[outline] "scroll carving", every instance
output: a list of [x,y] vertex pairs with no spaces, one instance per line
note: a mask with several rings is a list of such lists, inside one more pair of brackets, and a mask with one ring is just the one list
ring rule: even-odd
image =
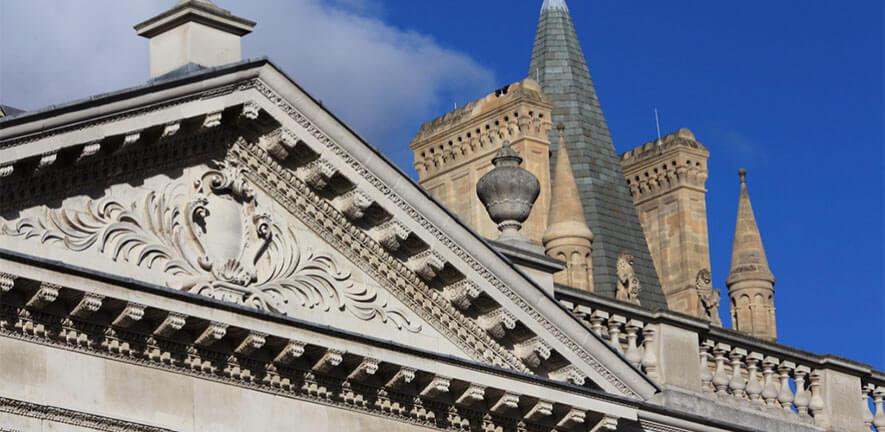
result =
[[26,217],[0,227],[0,235],[37,239],[43,243],[56,243],[74,251],[96,250],[112,259],[151,269],[158,269],[169,275],[168,287],[276,313],[288,314],[293,306],[328,311],[335,309],[347,312],[361,320],[379,319],[411,332],[419,332],[421,327],[413,316],[403,309],[391,306],[385,293],[371,286],[353,283],[349,272],[340,270],[330,255],[302,249],[293,230],[276,224],[269,213],[260,210],[255,192],[243,174],[244,168],[231,161],[217,162],[191,185],[183,181],[172,182],[161,191],[149,190],[142,200],[128,203],[114,197],[90,200],[81,208],[43,209],[36,217]]

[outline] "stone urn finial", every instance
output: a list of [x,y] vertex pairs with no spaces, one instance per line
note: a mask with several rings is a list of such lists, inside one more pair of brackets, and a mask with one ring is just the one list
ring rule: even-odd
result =
[[509,240],[526,241],[525,237],[519,232],[523,223],[529,216],[533,206],[540,193],[540,184],[537,178],[530,172],[520,167],[523,160],[512,148],[509,141],[505,141],[500,149],[492,160],[494,168],[483,176],[477,183],[477,195],[485,207],[491,219],[496,223],[501,234],[498,239],[504,241]]

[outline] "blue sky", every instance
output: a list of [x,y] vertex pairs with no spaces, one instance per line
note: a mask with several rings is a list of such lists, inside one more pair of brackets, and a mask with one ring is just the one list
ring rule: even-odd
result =
[[[569,4],[619,153],[655,137],[654,108],[658,108],[665,133],[686,126],[711,150],[708,208],[714,285],[725,289],[738,195],[737,168],[746,166],[751,196],[777,285],[776,300],[780,342],[818,353],[833,353],[885,368],[885,317],[883,178],[885,110],[883,106],[883,5],[881,0],[825,1],[665,1],[570,0]],[[255,32],[244,40],[247,57],[268,56],[408,172],[412,172],[408,142],[423,121],[526,76],[541,0],[448,0],[444,1],[370,0],[216,0],[219,5],[259,22]],[[0,40],[18,40],[0,49],[0,103],[31,109],[138,84],[147,80],[147,43],[133,34],[132,25],[168,7],[173,1],[57,0],[3,0],[0,4]]]

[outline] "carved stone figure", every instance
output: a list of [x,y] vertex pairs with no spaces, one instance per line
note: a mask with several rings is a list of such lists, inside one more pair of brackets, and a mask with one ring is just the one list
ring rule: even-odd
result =
[[231,161],[220,161],[190,185],[183,181],[172,182],[161,192],[149,190],[141,201],[130,202],[111,196],[95,201],[90,200],[84,208],[45,209],[40,217],[23,217],[12,226],[0,226],[0,235],[36,238],[45,243],[59,243],[70,250],[83,251],[94,249],[114,260],[162,271],[170,276],[165,283],[169,287],[277,313],[289,314],[292,305],[329,311],[335,309],[348,312],[359,319],[368,321],[377,318],[413,332],[421,331],[417,320],[404,310],[389,306],[386,294],[370,286],[352,283],[350,272],[340,270],[330,255],[301,250],[293,231],[275,224],[270,215],[259,208],[255,193],[243,174],[244,168]]
[[639,297],[641,287],[639,280],[635,273],[633,266],[634,262],[633,256],[627,253],[622,253],[619,257],[616,264],[617,272],[617,285],[616,298],[619,300],[640,304]]
[[718,313],[720,302],[720,291],[712,286],[712,277],[711,272],[707,269],[701,269],[696,276],[696,287],[701,305],[706,318],[715,325],[722,326]]

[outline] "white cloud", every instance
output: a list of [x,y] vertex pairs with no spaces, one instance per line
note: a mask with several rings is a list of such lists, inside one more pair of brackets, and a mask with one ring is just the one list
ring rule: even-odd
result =
[[[384,12],[377,0],[299,0],[227,1],[217,0],[218,5],[258,22],[256,31],[244,39],[244,53],[250,57],[267,56],[362,135],[381,148],[401,166],[411,165],[406,144],[421,122],[455,101],[461,102],[479,97],[495,87],[492,72],[464,54],[442,46],[430,36],[392,26],[378,17]],[[4,41],[0,54],[0,102],[29,110],[142,83],[147,79],[147,43],[135,35],[132,25],[168,7],[173,1],[119,0],[1,0],[0,5],[0,40]]]

